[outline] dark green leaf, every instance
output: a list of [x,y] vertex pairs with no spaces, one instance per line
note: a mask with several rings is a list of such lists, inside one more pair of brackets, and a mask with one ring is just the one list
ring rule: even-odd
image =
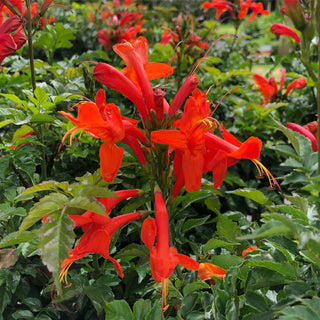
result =
[[151,301],[149,300],[145,300],[141,299],[137,301],[136,301],[133,307],[133,319],[136,320],[145,320],[147,314],[150,312],[151,308]]
[[63,214],[57,214],[50,217],[45,224],[43,224],[38,233],[39,237],[39,242],[38,246],[41,257],[43,262],[47,267],[49,271],[53,273],[53,277],[59,290],[60,288],[59,274],[63,260],[68,257],[68,251],[71,250],[74,241],[75,235],[73,231],[73,227],[74,223],[69,217]]
[[183,224],[182,228],[182,232],[184,233],[192,229],[205,223],[210,217],[211,216],[205,216],[207,217],[196,219],[189,219]]
[[261,191],[254,189],[249,188],[245,188],[243,189],[239,189],[232,191],[227,191],[227,193],[238,195],[255,201],[256,202],[260,204],[265,204],[268,200],[268,199]]
[[128,304],[125,300],[116,300],[107,304],[105,308],[105,318],[106,320],[110,319],[129,320],[134,320],[132,312],[129,305]]

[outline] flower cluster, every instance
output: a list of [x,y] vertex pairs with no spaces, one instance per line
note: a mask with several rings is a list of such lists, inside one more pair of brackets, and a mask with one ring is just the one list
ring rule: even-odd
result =
[[138,34],[142,34],[144,32],[143,27],[144,22],[142,13],[140,8],[130,1],[124,1],[122,6],[119,1],[113,1],[112,7],[105,5],[100,9],[100,17],[96,18],[92,13],[89,13],[89,17],[92,23],[95,24],[98,30],[97,35],[99,43],[103,45],[106,52],[108,52],[108,50],[112,44],[119,43],[123,41],[133,41],[137,39]]
[[203,9],[207,9],[214,8],[216,11],[216,19],[219,19],[222,13],[227,12],[234,18],[243,19],[250,11],[251,14],[248,21],[253,21],[257,16],[258,14],[269,15],[270,13],[269,11],[264,9],[262,2],[253,2],[250,0],[244,1],[240,0],[240,5],[238,6],[233,3],[229,1],[221,0],[214,0],[211,2],[204,2],[202,6]]
[[[159,88],[154,90],[149,81],[172,74],[172,68],[166,64],[149,62],[148,57],[148,41],[143,37],[139,37],[136,41],[117,44],[113,46],[114,51],[124,60],[126,67],[120,71],[109,64],[99,63],[95,66],[93,74],[96,80],[108,87],[121,93],[131,101],[139,111],[140,121],[123,117],[115,104],[106,102],[105,92],[101,88],[97,93],[95,102],[82,102],[77,105],[78,119],[68,112],[59,112],[73,122],[76,126],[65,134],[64,141],[68,136],[72,139],[78,130],[85,131],[93,137],[103,141],[100,150],[100,160],[102,175],[106,181],[113,181],[122,163],[123,149],[117,145],[118,141],[127,144],[132,149],[149,178],[150,187],[154,192],[156,218],[147,217],[144,221],[141,232],[141,239],[150,250],[150,265],[154,280],[162,283],[163,302],[165,302],[168,279],[178,263],[191,270],[199,270],[199,278],[206,280],[209,274],[222,278],[225,274],[224,270],[207,262],[199,263],[190,257],[178,253],[169,240],[169,219],[166,204],[174,201],[184,187],[187,192],[199,191],[201,187],[201,180],[204,173],[212,171],[215,189],[222,184],[228,168],[242,159],[250,159],[257,166],[260,175],[266,173],[272,186],[276,183],[270,173],[258,160],[262,145],[261,139],[250,137],[242,143],[226,130],[223,125],[211,116],[210,103],[207,99],[206,92],[201,92],[197,87],[198,79],[195,74],[189,75],[171,102],[166,101],[163,91]],[[79,243],[69,254],[69,258],[63,263],[61,277],[64,277],[72,262],[89,253],[96,252],[112,262],[121,277],[123,275],[120,265],[109,256],[108,246],[115,229],[132,220],[142,218],[141,214],[131,214],[112,218],[99,216],[90,211],[83,215],[71,217],[74,222],[83,229],[84,233]],[[110,203],[100,198],[98,199],[106,208],[106,212],[111,211]],[[103,248],[98,243],[104,242]],[[216,135],[215,129],[219,129]],[[138,127],[141,122],[142,128]]]
[[24,34],[20,31],[22,27],[21,19],[17,15],[13,15],[0,25],[0,65],[4,59],[9,56],[17,50],[23,46],[26,41]]
[[[270,102],[270,98],[275,103],[279,97],[284,86],[286,70],[284,67],[281,71],[279,86],[279,90],[277,84],[277,83],[273,77],[271,77],[268,79],[263,76],[259,74],[254,74],[253,79],[261,92],[264,98],[264,106]],[[287,87],[284,96],[287,97],[291,90],[296,89],[300,89],[305,87],[307,82],[306,78],[299,78],[292,81]]]
[[[0,22],[2,21],[3,17],[8,16],[17,15],[20,19],[25,20],[28,24],[28,11],[24,1],[20,0],[14,0],[12,1],[6,0],[0,2]],[[40,6],[38,2],[31,3],[30,12],[32,24],[38,28],[38,29],[42,29],[46,24],[49,24],[55,21],[55,17],[51,16],[49,18],[45,18],[44,15],[46,11],[49,7],[53,0],[44,0]]]

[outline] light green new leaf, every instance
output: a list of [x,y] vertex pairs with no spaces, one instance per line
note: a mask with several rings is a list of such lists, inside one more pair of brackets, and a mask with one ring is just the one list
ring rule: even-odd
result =
[[242,188],[244,189],[239,189],[232,191],[228,191],[227,193],[238,195],[255,201],[256,202],[260,204],[265,204],[268,200],[268,199],[261,191],[251,188]]
[[70,207],[82,209],[88,211],[88,210],[106,216],[106,214],[104,206],[93,197],[85,196],[76,196],[69,201],[69,205]]
[[57,191],[60,189],[64,191],[65,193],[68,189],[68,182],[61,182],[51,181],[48,181],[41,183],[31,187],[25,190],[22,194],[17,197],[18,200],[19,198],[19,197],[23,196],[37,192],[42,191]]
[[19,230],[19,234],[21,234],[30,227],[45,216],[53,214],[59,212],[67,205],[69,200],[65,195],[57,193],[53,193],[44,197],[37,203],[32,207],[27,216],[23,221],[20,226]]

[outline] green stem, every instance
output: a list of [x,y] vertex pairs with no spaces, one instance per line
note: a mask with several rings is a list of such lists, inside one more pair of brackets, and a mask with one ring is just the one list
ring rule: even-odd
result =
[[[320,145],[320,124],[319,120],[320,110],[320,71],[319,67],[320,63],[320,17],[320,0],[317,1],[316,14],[316,24],[318,39],[317,49],[318,57],[318,77],[316,82],[317,98],[317,111],[318,119],[317,117],[318,127],[318,135],[317,139],[318,141],[318,145],[319,147]],[[318,146],[318,175],[320,174],[320,151]]]
[[36,86],[35,69],[34,64],[33,43],[32,38],[32,26],[31,7],[31,2],[30,0],[26,0],[27,12],[27,19],[26,30],[28,41],[29,55],[30,65],[31,79],[33,90],[34,92],[36,88]]

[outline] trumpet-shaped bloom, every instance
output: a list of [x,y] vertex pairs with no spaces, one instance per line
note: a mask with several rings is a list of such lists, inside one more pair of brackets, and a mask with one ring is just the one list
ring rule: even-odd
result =
[[[279,91],[278,92],[278,87],[276,82],[274,78],[272,76],[268,79],[263,76],[259,74],[254,74],[253,79],[256,83],[264,98],[264,104],[268,104],[270,100],[271,97],[273,101],[276,101],[277,95]],[[286,96],[294,89],[300,89],[305,87],[306,85],[306,79],[304,78],[299,78],[293,81],[288,85],[284,95]],[[279,86],[279,90],[281,91],[283,89],[286,71],[285,67],[281,71]]]
[[26,41],[24,34],[18,30],[23,26],[21,20],[18,16],[14,15],[9,18],[3,23],[1,24],[0,29],[0,65],[4,59],[16,51],[23,46]]
[[259,158],[262,145],[261,140],[255,137],[251,137],[242,143],[224,128],[223,129],[222,134],[224,139],[210,133],[206,133],[204,134],[206,146],[208,149],[206,156],[205,171],[212,171],[214,183],[214,188],[220,187],[224,179],[228,167],[236,164],[241,159],[246,159],[255,160]]
[[316,152],[318,149],[318,142],[313,133],[311,133],[311,131],[298,124],[294,123],[288,123],[287,122],[286,127],[294,131],[299,133],[308,138],[311,142],[313,151]]
[[126,42],[117,44],[113,46],[114,51],[124,60],[126,67],[121,72],[133,82],[137,88],[141,91],[143,95],[149,110],[155,108],[153,98],[153,91],[151,85],[149,81],[155,79],[162,77],[166,77],[172,74],[173,70],[170,66],[162,63],[148,62],[148,44],[147,39],[143,37],[140,37],[132,43]]
[[[210,111],[209,104],[206,99],[206,93],[202,94],[197,88],[191,97],[186,102],[183,115],[180,120],[175,121],[174,126],[180,130],[163,130],[153,131],[151,134],[151,140],[155,143],[166,144],[181,151],[179,154],[181,157],[181,162],[185,180],[186,190],[190,192],[199,190],[201,186],[201,180],[203,171],[204,157],[206,151],[205,146],[204,133],[215,128],[215,123],[210,122]],[[175,161],[179,161],[179,159],[175,159]]]
[[318,123],[317,121],[313,121],[305,125],[303,125],[304,128],[308,130],[314,135],[317,140],[318,136]]
[[278,23],[276,23],[272,25],[270,31],[275,34],[278,35],[285,35],[290,37],[294,39],[298,45],[300,42],[301,41],[299,36],[293,29],[288,27],[285,25]]
[[234,15],[233,9],[229,1],[218,0],[214,0],[210,3],[211,2],[204,2],[202,6],[203,9],[207,9],[212,8],[216,9],[216,19],[219,19],[222,13],[226,12],[227,11]]
[[247,14],[249,9],[253,12],[252,13],[249,19],[249,21],[253,21],[256,18],[258,14],[268,15],[271,13],[267,10],[264,10],[263,5],[261,2],[252,2],[251,0],[243,1],[241,0],[240,3],[239,19],[243,19],[246,14]]
[[227,272],[223,269],[213,264],[209,263],[200,263],[199,265],[198,276],[202,282],[203,281],[210,280],[208,281],[212,284],[215,284],[215,282],[212,276],[219,277],[217,278],[223,279]]
[[[188,256],[181,254],[179,254],[175,248],[169,246],[169,227],[167,210],[161,192],[158,188],[155,188],[156,221],[151,218],[147,217],[143,223],[141,234],[141,238],[144,243],[150,250],[150,263],[153,279],[158,282],[162,282],[163,288],[163,294],[166,298],[166,290],[167,280],[170,276],[178,263],[187,268],[193,270],[198,270],[200,264]],[[154,246],[155,239],[157,237],[156,244]]]
[[97,253],[102,255],[106,259],[110,260],[113,264],[120,277],[124,276],[122,268],[118,261],[109,256],[109,249],[110,241],[115,232],[124,225],[131,221],[139,219],[143,216],[141,212],[134,212],[110,218],[89,211],[81,216],[71,216],[71,219],[75,222],[76,226],[81,226],[84,232],[78,244],[73,249],[69,251],[69,257],[62,262],[60,277],[62,281],[66,277],[68,270],[73,262],[82,258],[89,253]]
[[[92,102],[85,102],[79,105],[78,110],[78,119],[75,119],[71,114],[61,111],[59,112],[75,124],[77,129],[82,129],[88,132],[92,137],[101,139],[105,142],[101,145],[100,152],[101,167],[103,178],[107,181],[112,181],[120,167],[123,156],[123,149],[116,146],[115,143],[125,137],[125,130],[122,121],[122,117],[118,108],[115,104],[106,104],[105,99],[105,93],[103,90],[99,90],[96,97],[96,104]],[[65,136],[69,135],[70,131]]]
[[123,277],[123,272],[121,267],[117,260],[114,259],[109,256],[109,250],[110,240],[116,231],[128,222],[139,219],[143,216],[143,212],[135,212],[118,216],[111,218],[109,217],[110,213],[114,206],[124,199],[141,195],[141,190],[135,189],[130,190],[122,190],[113,192],[119,197],[98,197],[97,200],[104,205],[107,216],[103,216],[91,211],[87,211],[83,214],[78,216],[69,216],[75,223],[75,227],[81,227],[84,233],[81,237],[79,242],[71,251],[70,249],[68,258],[63,261],[60,276],[61,279],[66,278],[68,270],[73,262],[81,258],[90,253],[97,253],[102,255],[106,259],[110,260],[114,265],[120,277]]

